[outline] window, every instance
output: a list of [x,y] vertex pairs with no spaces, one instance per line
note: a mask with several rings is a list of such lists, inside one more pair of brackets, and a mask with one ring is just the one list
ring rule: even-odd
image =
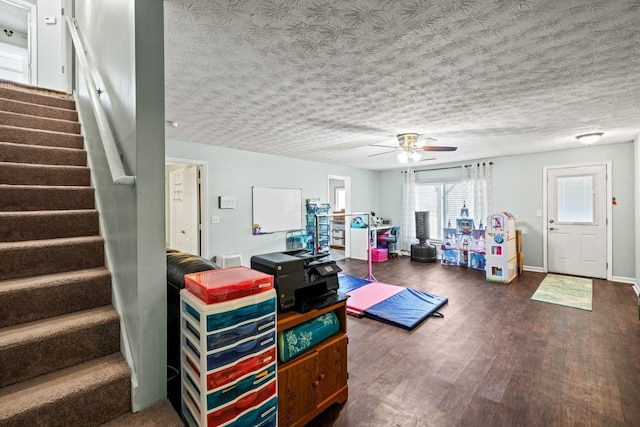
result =
[[346,203],[346,191],[344,187],[336,187],[334,191],[334,211],[342,211],[345,209]]
[[[429,211],[429,233],[430,239],[442,241],[442,237],[443,228],[449,226],[456,227],[456,219],[460,218],[461,210],[465,205],[469,212],[469,218],[474,218],[473,193],[473,183],[464,183],[460,180],[452,182],[416,182],[416,211]],[[479,223],[474,225],[478,227]]]

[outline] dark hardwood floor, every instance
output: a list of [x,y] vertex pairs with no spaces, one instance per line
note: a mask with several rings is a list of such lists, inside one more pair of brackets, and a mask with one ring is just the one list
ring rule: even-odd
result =
[[[640,426],[640,324],[636,297],[630,285],[594,279],[592,312],[530,300],[545,274],[526,272],[507,286],[485,282],[483,272],[463,268],[411,262],[407,256],[374,265],[373,272],[378,281],[409,287],[448,297],[450,302],[441,309],[444,318],[430,318],[411,332],[365,318],[348,317],[349,399],[344,405],[331,407],[308,425],[316,426]],[[362,277],[367,275],[366,262],[347,259],[338,262],[345,274]]]

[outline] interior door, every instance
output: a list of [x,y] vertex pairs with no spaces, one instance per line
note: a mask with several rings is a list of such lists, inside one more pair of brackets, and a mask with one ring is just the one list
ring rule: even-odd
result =
[[20,83],[31,84],[36,84],[35,75],[32,71],[35,61],[34,51],[36,46],[34,42],[35,16],[36,5],[23,0],[0,0],[0,27],[3,31],[0,36],[0,78]]
[[607,279],[607,232],[606,199],[607,172],[606,164],[598,165],[553,168],[547,169],[547,255],[549,272]]
[[169,176],[170,195],[170,246],[174,249],[193,254],[200,255],[198,226],[199,222],[198,201],[198,186],[197,167],[191,164],[190,166],[172,171]]

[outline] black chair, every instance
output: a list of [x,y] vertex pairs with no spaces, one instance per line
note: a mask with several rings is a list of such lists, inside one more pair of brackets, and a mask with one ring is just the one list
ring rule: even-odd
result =
[[398,253],[396,246],[399,237],[399,233],[400,227],[392,227],[389,232],[389,236],[383,236],[376,239],[379,241],[386,242],[388,245],[388,257],[397,257]]
[[185,288],[184,278],[186,274],[218,269],[216,264],[199,256],[170,249],[166,250],[167,263],[167,378],[167,396],[176,411],[181,415],[181,383],[180,356],[181,351],[180,332],[181,323],[180,316],[180,291]]

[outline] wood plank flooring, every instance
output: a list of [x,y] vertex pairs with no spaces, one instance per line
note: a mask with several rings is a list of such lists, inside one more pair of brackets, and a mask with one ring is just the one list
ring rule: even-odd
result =
[[[349,400],[343,405],[332,407],[311,422],[309,426],[587,426],[640,426],[640,324],[636,297],[630,285],[594,279],[592,312],[530,300],[545,274],[526,272],[509,285],[493,284],[485,281],[483,272],[464,268],[412,262],[405,256],[374,265],[373,273],[378,281],[409,287],[448,297],[450,302],[441,309],[445,318],[430,318],[411,332],[368,319],[348,317]],[[345,274],[366,277],[367,262],[347,259],[338,262]]]

